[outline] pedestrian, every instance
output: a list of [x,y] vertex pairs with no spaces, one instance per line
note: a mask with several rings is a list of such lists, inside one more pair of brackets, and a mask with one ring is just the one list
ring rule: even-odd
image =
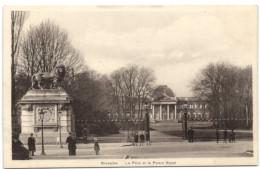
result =
[[225,129],[223,133],[223,139],[224,137],[223,142],[227,143],[226,142],[228,134],[227,130]]
[[36,151],[35,144],[35,138],[33,137],[33,133],[31,133],[31,135],[28,139],[28,146],[29,154],[32,156],[34,156],[34,152]]
[[136,132],[134,136],[134,140],[135,144],[133,145],[137,146],[138,142],[138,132]]
[[18,136],[16,136],[12,138],[12,159],[15,160],[27,160],[32,159],[29,154],[29,151],[24,147],[22,142],[18,139]]
[[233,142],[235,143],[235,133],[232,129],[232,139],[231,137],[232,141]]
[[84,128],[82,134],[83,132],[83,141],[85,145],[87,142],[87,130],[88,129]]
[[72,133],[69,133],[69,136],[67,138],[66,143],[68,143],[69,155],[69,156],[76,155],[76,140],[73,136]]
[[219,132],[217,128],[216,133],[216,141],[218,144],[219,140]]
[[232,132],[228,135],[229,139],[229,143],[232,143]]
[[144,134],[145,133],[141,132],[140,137],[140,147],[142,145],[143,147],[144,139]]
[[99,145],[97,138],[94,138],[94,148],[96,155],[99,155],[100,148]]
[[192,127],[190,127],[189,137],[191,137],[189,139],[191,140],[189,141],[193,143],[194,133],[194,129],[193,131]]
[[190,129],[188,129],[187,132],[187,136],[188,142],[191,142]]
[[151,145],[150,140],[150,136],[149,132],[146,132],[146,139],[147,145]]

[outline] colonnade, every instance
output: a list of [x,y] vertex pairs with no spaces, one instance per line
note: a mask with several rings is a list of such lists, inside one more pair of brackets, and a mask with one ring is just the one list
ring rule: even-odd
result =
[[[168,120],[177,119],[177,112],[176,103],[163,103],[165,104],[159,103],[152,103],[152,118],[158,120]],[[174,107],[174,114],[171,118],[170,115],[170,105],[173,105]],[[155,110],[155,106],[159,106],[159,117],[156,117]],[[162,106],[166,106],[166,118],[164,117],[163,116]]]

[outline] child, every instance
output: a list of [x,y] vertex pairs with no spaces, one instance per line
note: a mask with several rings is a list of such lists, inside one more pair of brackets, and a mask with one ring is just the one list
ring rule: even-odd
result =
[[94,148],[96,155],[99,155],[99,151],[100,149],[97,138],[94,138]]

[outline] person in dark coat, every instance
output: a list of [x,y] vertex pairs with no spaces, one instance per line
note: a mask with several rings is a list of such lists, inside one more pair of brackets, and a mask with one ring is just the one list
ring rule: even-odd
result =
[[146,137],[145,135],[146,139],[147,145],[151,145],[150,140],[150,135],[147,131],[146,133]]
[[31,156],[34,156],[34,152],[36,151],[35,144],[35,138],[33,137],[33,133],[31,133],[31,135],[28,139],[28,149]]
[[138,133],[136,132],[134,136],[134,145],[137,146],[138,142]]
[[217,128],[216,133],[216,141],[218,144],[219,140],[219,132]]
[[72,133],[69,133],[69,136],[67,138],[66,143],[68,143],[69,154],[70,156],[75,155],[76,155],[76,141],[74,137],[73,138]]
[[12,140],[12,159],[15,160],[27,160],[31,159],[30,154],[29,156],[29,151],[24,147],[22,142],[16,137],[13,137]]
[[100,148],[99,145],[97,138],[94,138],[94,148],[96,155],[99,155]]
[[229,143],[232,143],[232,132],[228,135],[229,139]]
[[144,139],[144,134],[145,133],[141,132],[140,137],[140,147],[142,145],[143,146],[144,141],[145,137]]
[[187,132],[187,136],[188,142],[191,142],[190,129],[188,129]]
[[192,142],[193,143],[194,134],[194,130],[192,128],[191,126],[188,133],[189,133],[189,142]]
[[228,133],[226,129],[225,129],[223,133],[223,142],[225,142],[226,144]]

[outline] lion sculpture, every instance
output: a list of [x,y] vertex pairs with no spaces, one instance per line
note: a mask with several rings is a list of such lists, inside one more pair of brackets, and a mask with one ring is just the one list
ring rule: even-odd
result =
[[32,76],[32,89],[53,89],[58,88],[60,84],[64,78],[65,76],[65,66],[63,65],[58,65],[50,72],[44,72],[40,71]]

